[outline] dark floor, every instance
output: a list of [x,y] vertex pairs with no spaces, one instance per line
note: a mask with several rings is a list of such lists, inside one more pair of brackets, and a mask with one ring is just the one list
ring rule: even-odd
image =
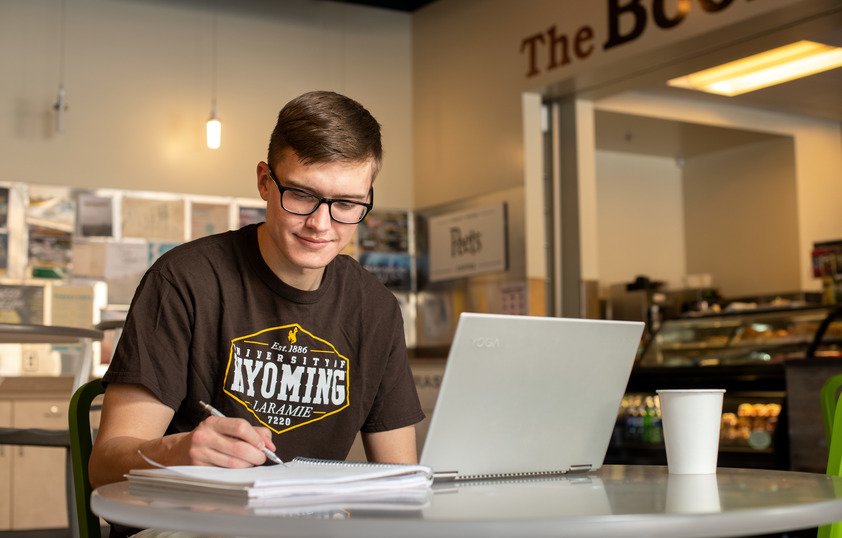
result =
[[72,538],[72,532],[68,529],[38,529],[40,530],[20,531],[0,531],[0,537],[7,538],[68,538]]
[[[72,533],[69,529],[63,528],[65,529],[45,529],[22,531],[0,531],[0,538],[72,538]],[[109,538],[109,527],[102,527],[102,538]]]
[[751,538],[816,538],[818,530],[817,528],[812,528],[810,529],[806,529],[784,533],[768,535],[756,536]]

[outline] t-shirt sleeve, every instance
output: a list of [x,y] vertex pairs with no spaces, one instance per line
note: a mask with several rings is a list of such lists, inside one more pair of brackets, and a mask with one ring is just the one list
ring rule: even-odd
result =
[[188,358],[191,333],[191,311],[183,296],[160,272],[153,269],[145,274],[136,291],[119,341],[107,371],[103,378],[104,383],[124,383],[141,385],[149,390],[166,405],[176,410],[186,395]]
[[371,433],[392,430],[418,423],[425,418],[417,393],[413,375],[408,360],[402,318],[399,307],[395,303],[395,312],[386,319],[395,320],[390,324],[391,336],[388,357],[374,403],[361,431]]

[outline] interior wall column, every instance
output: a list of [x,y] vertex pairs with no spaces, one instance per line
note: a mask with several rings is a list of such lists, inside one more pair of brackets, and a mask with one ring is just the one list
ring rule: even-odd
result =
[[599,312],[592,312],[584,294],[586,280],[598,281],[596,205],[595,134],[593,106],[588,100],[562,99],[553,105],[553,129],[557,150],[553,159],[554,180],[556,187],[554,200],[555,228],[553,235],[555,258],[554,279],[556,291],[556,315],[567,317],[598,317]]

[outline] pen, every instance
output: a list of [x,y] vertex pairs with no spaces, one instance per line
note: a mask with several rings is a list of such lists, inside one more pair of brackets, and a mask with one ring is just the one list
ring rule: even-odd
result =
[[[285,465],[283,461],[273,452],[264,446],[263,451],[267,458],[271,461],[278,464]],[[225,415],[218,410],[212,406],[202,401],[199,401],[200,405],[201,405],[212,415],[218,417],[225,418]]]

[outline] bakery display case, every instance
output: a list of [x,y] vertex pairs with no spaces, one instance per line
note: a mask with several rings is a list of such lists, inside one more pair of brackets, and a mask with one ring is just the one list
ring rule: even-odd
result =
[[[720,447],[719,466],[785,469],[789,468],[789,454],[787,441],[780,436],[785,433],[786,422],[782,417],[785,399],[785,391],[740,392],[727,392],[723,404],[723,411],[720,432]],[[606,461],[610,463],[627,463],[662,465],[667,464],[661,426],[660,404],[657,393],[643,391],[627,393],[623,400]]]
[[[618,417],[607,460],[612,463],[666,464],[660,425],[660,408],[655,390],[689,388],[726,388],[720,436],[719,466],[822,470],[826,463],[826,452],[803,455],[796,447],[803,445],[824,447],[818,393],[821,382],[834,372],[842,373],[842,309],[830,306],[804,306],[800,307],[755,309],[667,320],[641,348]],[[794,412],[798,416],[797,423],[790,423]]]
[[722,315],[670,320],[666,321],[645,347],[638,363],[639,368],[665,368],[728,366],[746,366],[782,363],[787,360],[805,358],[811,345],[820,337],[821,355],[839,355],[842,339],[842,319],[837,320],[832,316],[834,309],[827,307],[806,307],[794,309],[780,309],[761,311],[747,311]]

